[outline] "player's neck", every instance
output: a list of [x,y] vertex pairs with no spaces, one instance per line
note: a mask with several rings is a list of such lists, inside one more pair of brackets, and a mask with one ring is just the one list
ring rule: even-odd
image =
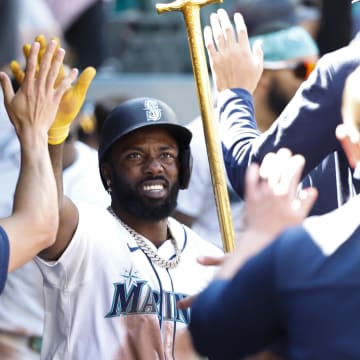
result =
[[152,242],[156,247],[160,247],[163,242],[169,238],[168,229],[168,219],[166,218],[159,221],[152,221],[140,219],[122,211],[117,209],[113,209],[117,216],[126,224],[133,229],[139,234],[143,236]]

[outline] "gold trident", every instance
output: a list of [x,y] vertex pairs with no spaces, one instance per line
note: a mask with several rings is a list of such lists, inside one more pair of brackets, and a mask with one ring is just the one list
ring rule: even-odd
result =
[[217,124],[214,120],[214,112],[209,79],[202,35],[202,31],[200,19],[200,7],[212,3],[220,3],[224,0],[178,0],[168,4],[157,4],[156,7],[158,13],[173,11],[181,11],[184,17],[187,33],[192,65],[195,77],[199,102],[207,149],[208,153],[209,163],[219,222],[224,250],[229,253],[235,248],[234,233],[225,173],[219,140],[217,134]]

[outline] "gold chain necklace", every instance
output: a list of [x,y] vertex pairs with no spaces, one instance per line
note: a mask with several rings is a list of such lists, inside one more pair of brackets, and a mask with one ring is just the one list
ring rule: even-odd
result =
[[133,238],[142,251],[149,257],[152,262],[156,264],[160,267],[168,269],[173,269],[179,264],[181,257],[181,252],[179,248],[176,240],[171,236],[171,242],[175,249],[176,254],[174,258],[170,260],[166,260],[162,258],[148,245],[140,234],[139,234],[132,228],[126,224],[118,217],[110,205],[107,209],[121,224],[130,234]]

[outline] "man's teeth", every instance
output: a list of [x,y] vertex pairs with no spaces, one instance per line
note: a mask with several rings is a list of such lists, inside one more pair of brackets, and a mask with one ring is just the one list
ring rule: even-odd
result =
[[164,186],[159,184],[160,185],[145,185],[144,188],[145,191],[159,191],[164,189]]

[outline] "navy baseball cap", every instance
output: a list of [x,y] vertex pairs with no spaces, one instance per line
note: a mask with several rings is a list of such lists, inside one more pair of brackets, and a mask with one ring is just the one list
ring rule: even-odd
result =
[[101,131],[98,152],[99,162],[101,162],[112,145],[124,136],[133,131],[144,127],[153,126],[160,126],[168,129],[174,136],[180,147],[188,147],[192,137],[192,133],[185,127],[179,124],[174,111],[166,104],[158,99],[150,98],[136,98],[125,101],[111,111],[105,120]]
[[105,188],[107,188],[106,182],[101,170],[101,164],[105,159],[112,146],[118,141],[128,134],[136,130],[143,128],[156,126],[164,128],[174,137],[179,146],[180,170],[179,180],[181,189],[185,189],[188,185],[191,173],[192,161],[190,146],[192,135],[191,131],[184,126],[180,125],[172,108],[162,101],[152,98],[141,97],[128,100],[115,107],[106,118],[101,131],[98,152],[101,179]]

